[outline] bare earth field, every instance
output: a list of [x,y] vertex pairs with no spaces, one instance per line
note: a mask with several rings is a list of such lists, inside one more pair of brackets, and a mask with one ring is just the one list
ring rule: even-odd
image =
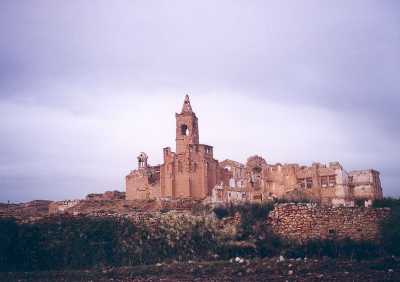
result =
[[321,260],[308,259],[285,259],[281,262],[278,257],[270,258],[245,260],[241,262],[229,261],[195,262],[172,262],[153,265],[143,265],[139,266],[72,271],[55,271],[15,273],[0,273],[0,281],[167,281],[293,281],[400,281],[400,261],[394,258],[363,261],[356,261],[325,258]]
[[[160,205],[155,201],[137,201],[115,200],[81,200],[77,205],[70,208],[66,211],[70,214],[76,213],[80,214],[97,216],[98,215],[113,215],[118,214],[122,215],[135,213],[139,211],[143,212],[156,211],[160,211]],[[0,217],[12,217],[20,221],[30,221],[49,216],[49,206],[52,201],[40,200],[36,200],[25,203],[0,203]]]
[[23,203],[17,203],[19,204],[11,203],[10,204],[4,203],[0,203],[0,217],[13,217],[19,220],[26,220],[32,218],[38,218],[43,217],[48,215],[50,201],[44,200],[36,200],[31,202]]

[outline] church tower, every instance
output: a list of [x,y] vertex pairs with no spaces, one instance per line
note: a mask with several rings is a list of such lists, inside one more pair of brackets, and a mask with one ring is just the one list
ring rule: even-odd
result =
[[176,152],[172,152],[169,147],[164,148],[164,162],[160,167],[160,196],[164,198],[178,199],[179,198],[189,198],[201,200],[210,195],[212,188],[216,185],[217,181],[218,161],[213,158],[213,147],[203,144],[199,144],[199,135],[198,120],[192,109],[188,95],[186,95],[181,112],[176,114]]
[[188,94],[187,96],[186,94],[182,109],[180,114],[176,113],[176,151],[177,155],[185,153],[187,149],[189,144],[199,144],[199,139],[198,120],[195,114],[192,110]]

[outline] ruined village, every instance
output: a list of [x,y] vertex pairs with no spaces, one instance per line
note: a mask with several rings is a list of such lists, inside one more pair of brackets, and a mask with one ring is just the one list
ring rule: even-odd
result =
[[46,0],[24,1],[2,0],[0,7],[0,282],[199,282],[318,281],[363,282],[400,281],[400,82],[400,0],[317,1],[313,0],[278,1],[102,0]]
[[[383,198],[379,171],[373,168],[350,171],[346,171],[338,161],[333,161],[328,164],[314,163],[309,166],[297,164],[270,164],[261,156],[255,155],[248,158],[245,164],[229,159],[221,161],[214,159],[212,146],[199,143],[199,121],[191,105],[189,96],[186,94],[180,113],[175,113],[176,125],[176,149],[174,153],[169,146],[163,149],[164,164],[153,165],[149,164],[149,156],[144,152],[139,153],[137,157],[137,168],[131,171],[126,177],[125,192],[109,191],[102,194],[88,194],[85,200],[117,200],[138,201],[154,201],[162,205],[173,203],[196,201],[205,204],[254,203],[271,202],[282,199],[289,201],[300,201],[304,200],[324,206],[339,207],[371,206],[374,200]],[[50,208],[52,213],[62,212],[79,204],[81,200],[68,200],[52,203]]]
[[[164,164],[151,165],[149,156],[143,151],[138,154],[136,167],[125,176],[125,191],[109,191],[89,194],[83,199],[52,201],[39,200],[21,204],[7,203],[0,204],[0,215],[3,227],[17,230],[18,238],[7,238],[11,242],[29,237],[28,246],[22,245],[18,248],[29,248],[45,239],[48,245],[45,249],[31,250],[33,256],[14,263],[4,253],[1,268],[11,270],[47,270],[37,277],[18,272],[0,273],[0,279],[28,281],[75,280],[70,272],[52,272],[52,270],[69,268],[78,269],[101,267],[103,271],[90,271],[78,273],[80,281],[94,280],[103,281],[155,281],[162,278],[166,281],[259,281],[268,277],[274,280],[288,279],[292,281],[352,281],[356,280],[377,281],[381,278],[388,281],[400,280],[400,259],[390,254],[399,252],[397,243],[393,242],[397,235],[387,235],[387,229],[393,222],[393,205],[385,205],[379,171],[371,168],[347,172],[337,160],[328,164],[314,163],[309,166],[297,164],[270,164],[260,155],[249,156],[245,164],[232,160],[217,161],[213,156],[214,147],[199,143],[199,123],[189,98],[186,94],[181,111],[175,114],[176,124],[176,145],[175,152],[169,147],[163,149]],[[68,255],[68,261],[59,258],[47,263],[45,258],[58,252],[61,256]],[[6,245],[16,257],[23,250]],[[84,261],[74,259],[78,254],[88,258]],[[131,268],[118,268],[125,265]],[[107,251],[112,260],[105,255]],[[78,242],[76,246],[69,245]],[[359,261],[368,258],[366,262]]]

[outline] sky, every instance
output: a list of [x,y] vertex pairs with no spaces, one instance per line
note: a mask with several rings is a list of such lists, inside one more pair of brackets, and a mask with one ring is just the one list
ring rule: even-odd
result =
[[56,200],[81,198],[89,193],[124,189],[124,177],[137,166],[136,157],[142,150],[148,154],[150,164],[162,163],[162,147],[175,147],[175,113],[181,109],[185,94],[190,94],[192,107],[199,119],[200,142],[214,146],[215,159],[222,160],[227,158],[243,162],[254,153],[263,156],[268,163],[297,163],[309,165],[313,162],[339,161],[346,170],[373,168],[381,172],[381,180],[385,196],[400,196],[400,144],[400,2],[395,0],[275,1],[153,1],[47,0],[27,1],[1,0],[0,9],[0,202],[18,202],[40,199]]

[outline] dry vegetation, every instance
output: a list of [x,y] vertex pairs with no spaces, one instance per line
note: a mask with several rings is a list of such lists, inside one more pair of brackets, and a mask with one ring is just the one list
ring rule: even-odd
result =
[[213,208],[195,204],[191,212],[168,212],[154,202],[129,203],[118,199],[117,201],[83,201],[73,210],[85,215],[76,216],[68,215],[44,216],[46,203],[7,208],[18,216],[25,214],[20,210],[29,210],[34,214],[42,217],[33,221],[27,221],[2,218],[0,223],[0,281],[25,281],[109,281],[111,277],[115,281],[157,281],[162,278],[166,281],[177,281],[197,279],[201,281],[218,281],[233,280],[250,281],[287,279],[298,281],[352,281],[356,280],[375,281],[400,281],[399,259],[400,221],[398,200],[389,200],[375,203],[380,206],[390,206],[394,211],[391,217],[382,224],[383,240],[381,244],[370,242],[355,242],[350,240],[334,241],[313,241],[301,246],[275,237],[264,220],[273,206],[252,204]]

